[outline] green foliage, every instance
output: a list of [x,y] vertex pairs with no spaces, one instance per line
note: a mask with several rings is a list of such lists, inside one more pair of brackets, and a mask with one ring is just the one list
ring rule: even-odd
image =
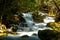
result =
[[34,0],[19,0],[18,4],[19,8],[19,11],[22,12],[26,12],[35,11],[36,9],[37,4],[36,4]]
[[0,11],[1,16],[2,15],[6,15],[4,14],[10,15],[14,13],[16,13],[17,7],[17,3],[16,2],[18,1],[14,0],[16,1],[12,0],[7,1],[9,0],[2,0],[2,3],[0,0],[1,4],[1,8],[0,9],[2,9],[2,11]]

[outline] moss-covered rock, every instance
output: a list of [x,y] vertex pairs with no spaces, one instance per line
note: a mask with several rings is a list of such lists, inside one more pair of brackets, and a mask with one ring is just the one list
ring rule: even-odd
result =
[[47,27],[50,27],[54,30],[60,32],[60,22],[51,22],[47,24]]
[[7,36],[7,33],[0,33],[0,36]]

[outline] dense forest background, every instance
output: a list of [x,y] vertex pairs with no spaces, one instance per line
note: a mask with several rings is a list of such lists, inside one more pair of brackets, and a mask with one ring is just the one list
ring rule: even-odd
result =
[[2,17],[4,15],[12,16],[14,14],[20,14],[26,12],[34,12],[32,13],[36,15],[34,16],[38,16],[39,12],[43,12],[49,14],[49,13],[52,14],[57,14],[55,16],[57,19],[58,22],[60,18],[59,17],[60,13],[59,15],[60,11],[59,13],[60,9],[60,1],[58,0],[0,0],[0,17]]
[[[10,19],[10,20],[13,20],[13,16],[14,14],[19,14],[20,16],[22,16],[22,13],[28,13],[28,12],[32,12],[33,18],[35,22],[43,22],[43,20],[42,20],[45,16],[42,16],[39,14],[39,12],[46,13],[48,14],[48,16],[54,16],[55,17],[55,21],[57,24],[60,24],[60,16],[59,15],[60,15],[60,0],[0,0],[0,21],[1,23],[4,23],[3,21],[5,21],[6,24],[8,21],[6,22],[6,18],[3,17],[6,17],[7,14],[8,20]],[[59,31],[60,29],[58,29]],[[2,20],[2,19],[4,19]],[[60,28],[58,27],[58,28]]]

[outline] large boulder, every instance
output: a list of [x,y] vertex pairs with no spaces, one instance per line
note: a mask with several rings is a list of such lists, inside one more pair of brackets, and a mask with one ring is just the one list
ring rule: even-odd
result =
[[56,40],[60,39],[60,33],[56,31],[50,30],[39,30],[38,33],[38,37],[43,40]]

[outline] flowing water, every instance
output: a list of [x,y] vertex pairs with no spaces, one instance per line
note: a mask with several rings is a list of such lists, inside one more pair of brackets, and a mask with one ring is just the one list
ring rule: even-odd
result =
[[28,27],[32,27],[34,24],[33,17],[32,19],[32,14],[30,13],[23,13],[23,18],[25,19],[28,26]]
[[[44,23],[44,22],[43,23],[36,23],[33,21],[33,18],[31,13],[22,13],[23,14],[23,17],[25,20],[28,27],[20,27],[20,24],[19,25],[17,25],[18,27],[17,33],[19,34],[15,36],[12,37],[13,40],[39,40],[38,36],[35,36],[35,35],[33,36],[33,34],[36,34],[37,35],[38,32],[38,30],[45,30],[45,29],[51,29],[52,28],[46,27],[47,23]],[[23,35],[28,35],[29,36],[29,38],[22,39],[21,36],[23,36]],[[10,40],[9,38],[11,38],[11,37],[8,38],[8,37],[6,37],[7,39],[6,40]],[[15,25],[16,26],[16,25]],[[11,35],[10,35],[11,36]]]
[[[43,23],[35,23],[33,20],[32,14],[30,13],[21,13],[23,14],[23,18],[24,18],[28,27],[22,27],[18,26],[18,28],[17,32],[34,32],[37,31],[37,33],[39,29],[40,30],[50,29],[52,28],[46,27],[46,26],[49,20],[51,20],[50,22],[53,22],[51,21],[55,22],[52,20],[54,18],[48,17],[45,18]],[[20,33],[22,34],[24,33]],[[50,19],[47,19],[48,18]],[[45,21],[46,20],[48,21]],[[31,34],[32,34],[33,33],[31,33]]]

